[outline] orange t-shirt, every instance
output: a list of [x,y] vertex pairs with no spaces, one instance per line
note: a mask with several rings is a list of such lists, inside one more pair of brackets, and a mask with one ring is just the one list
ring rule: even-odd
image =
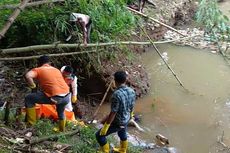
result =
[[35,79],[37,79],[40,86],[43,91],[46,95],[46,96],[50,97],[58,95],[65,94],[69,93],[69,87],[66,83],[59,69],[53,67],[48,64],[45,64],[40,67],[32,69],[35,75]]

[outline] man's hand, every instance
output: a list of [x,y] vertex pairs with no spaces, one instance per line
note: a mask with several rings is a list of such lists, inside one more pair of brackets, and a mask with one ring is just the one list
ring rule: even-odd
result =
[[30,88],[32,93],[33,93],[37,92],[37,88],[35,83],[32,84],[28,87]]
[[71,97],[72,103],[76,103],[77,101],[77,97],[78,96],[74,95]]
[[100,134],[101,136],[106,135],[107,132],[110,126],[110,124],[105,123],[103,127],[100,131]]

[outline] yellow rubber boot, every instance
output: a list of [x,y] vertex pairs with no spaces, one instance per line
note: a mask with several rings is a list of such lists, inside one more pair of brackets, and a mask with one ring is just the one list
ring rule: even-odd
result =
[[60,132],[64,132],[65,130],[66,120],[64,119],[65,120],[60,120],[59,123],[59,130]]
[[31,107],[33,108],[26,108],[26,120],[30,125],[34,125],[36,122],[36,114],[35,107]]
[[110,148],[108,143],[107,143],[103,146],[101,146],[101,151],[104,153],[109,153],[110,152]]
[[53,130],[53,131],[58,132],[64,132],[65,130],[66,120],[65,119],[63,120],[59,120],[58,125],[58,127],[54,127]]
[[126,153],[128,146],[128,141],[127,140],[125,141],[121,141],[120,144],[120,148],[113,148],[113,151],[119,153]]

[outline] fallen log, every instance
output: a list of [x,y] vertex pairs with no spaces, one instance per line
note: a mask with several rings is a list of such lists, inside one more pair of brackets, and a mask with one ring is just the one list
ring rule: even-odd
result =
[[80,133],[80,128],[77,129],[73,131],[64,133],[56,134],[51,135],[46,137],[40,138],[29,140],[26,141],[27,144],[33,145],[44,141],[53,140],[63,136],[72,136],[76,134]]
[[[125,41],[121,42],[117,42],[99,43],[95,43],[87,44],[87,46],[86,46],[83,44],[52,44],[42,45],[38,45],[23,47],[16,48],[4,49],[0,49],[0,53],[5,54],[17,53],[26,52],[34,51],[38,50],[53,49],[62,49],[69,48],[67,49],[76,48],[81,48],[86,47],[84,48],[93,47],[102,47],[106,46],[121,45],[149,45],[152,43],[148,42],[142,42],[128,41]],[[160,43],[159,41],[158,43]]]
[[22,11],[23,11],[26,5],[29,1],[30,0],[23,0],[19,6],[20,7],[16,7],[14,12],[12,14],[8,19],[6,23],[3,27],[1,31],[0,32],[0,41],[5,35],[5,34],[13,23],[14,21],[18,16],[21,12]]
[[[67,56],[79,54],[91,53],[96,52],[103,51],[101,50],[92,50],[92,51],[76,52],[61,53],[53,54],[46,54],[47,56],[52,57]],[[22,60],[37,59],[42,55],[36,55],[34,56],[18,57],[0,58],[0,61],[11,61]]]
[[[122,45],[149,45],[153,44],[149,41],[138,42],[136,41],[119,41],[121,42],[116,42],[98,43],[91,43],[86,46],[83,44],[52,44],[42,45],[38,45],[23,47],[14,48],[4,49],[0,49],[0,53],[3,54],[8,54],[17,53],[28,52],[40,50],[57,49],[65,49],[78,48],[82,48],[99,47],[109,46]],[[152,42],[155,44],[162,44],[176,41],[184,39],[190,39],[188,38],[199,36],[197,35],[195,36],[183,37],[183,38],[171,40],[162,41]]]
[[[42,0],[44,1],[40,1],[27,3],[25,7],[31,7],[40,5],[45,4],[53,3],[60,2],[65,2],[65,0]],[[5,6],[1,6],[0,9],[0,10],[7,9],[14,9],[20,6],[18,5],[3,5]]]
[[127,7],[127,9],[142,16],[151,20],[169,29],[185,37],[186,35],[183,34],[174,28],[168,25],[153,18],[148,16],[147,15],[135,10],[131,8]]

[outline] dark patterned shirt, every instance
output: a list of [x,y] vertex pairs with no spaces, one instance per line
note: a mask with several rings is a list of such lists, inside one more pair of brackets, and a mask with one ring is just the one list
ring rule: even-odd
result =
[[126,125],[130,119],[130,114],[133,110],[133,109],[135,102],[136,96],[135,91],[131,88],[125,85],[122,85],[116,89],[112,95],[111,100],[111,112],[116,112],[116,115],[114,119],[113,124],[120,125]]

